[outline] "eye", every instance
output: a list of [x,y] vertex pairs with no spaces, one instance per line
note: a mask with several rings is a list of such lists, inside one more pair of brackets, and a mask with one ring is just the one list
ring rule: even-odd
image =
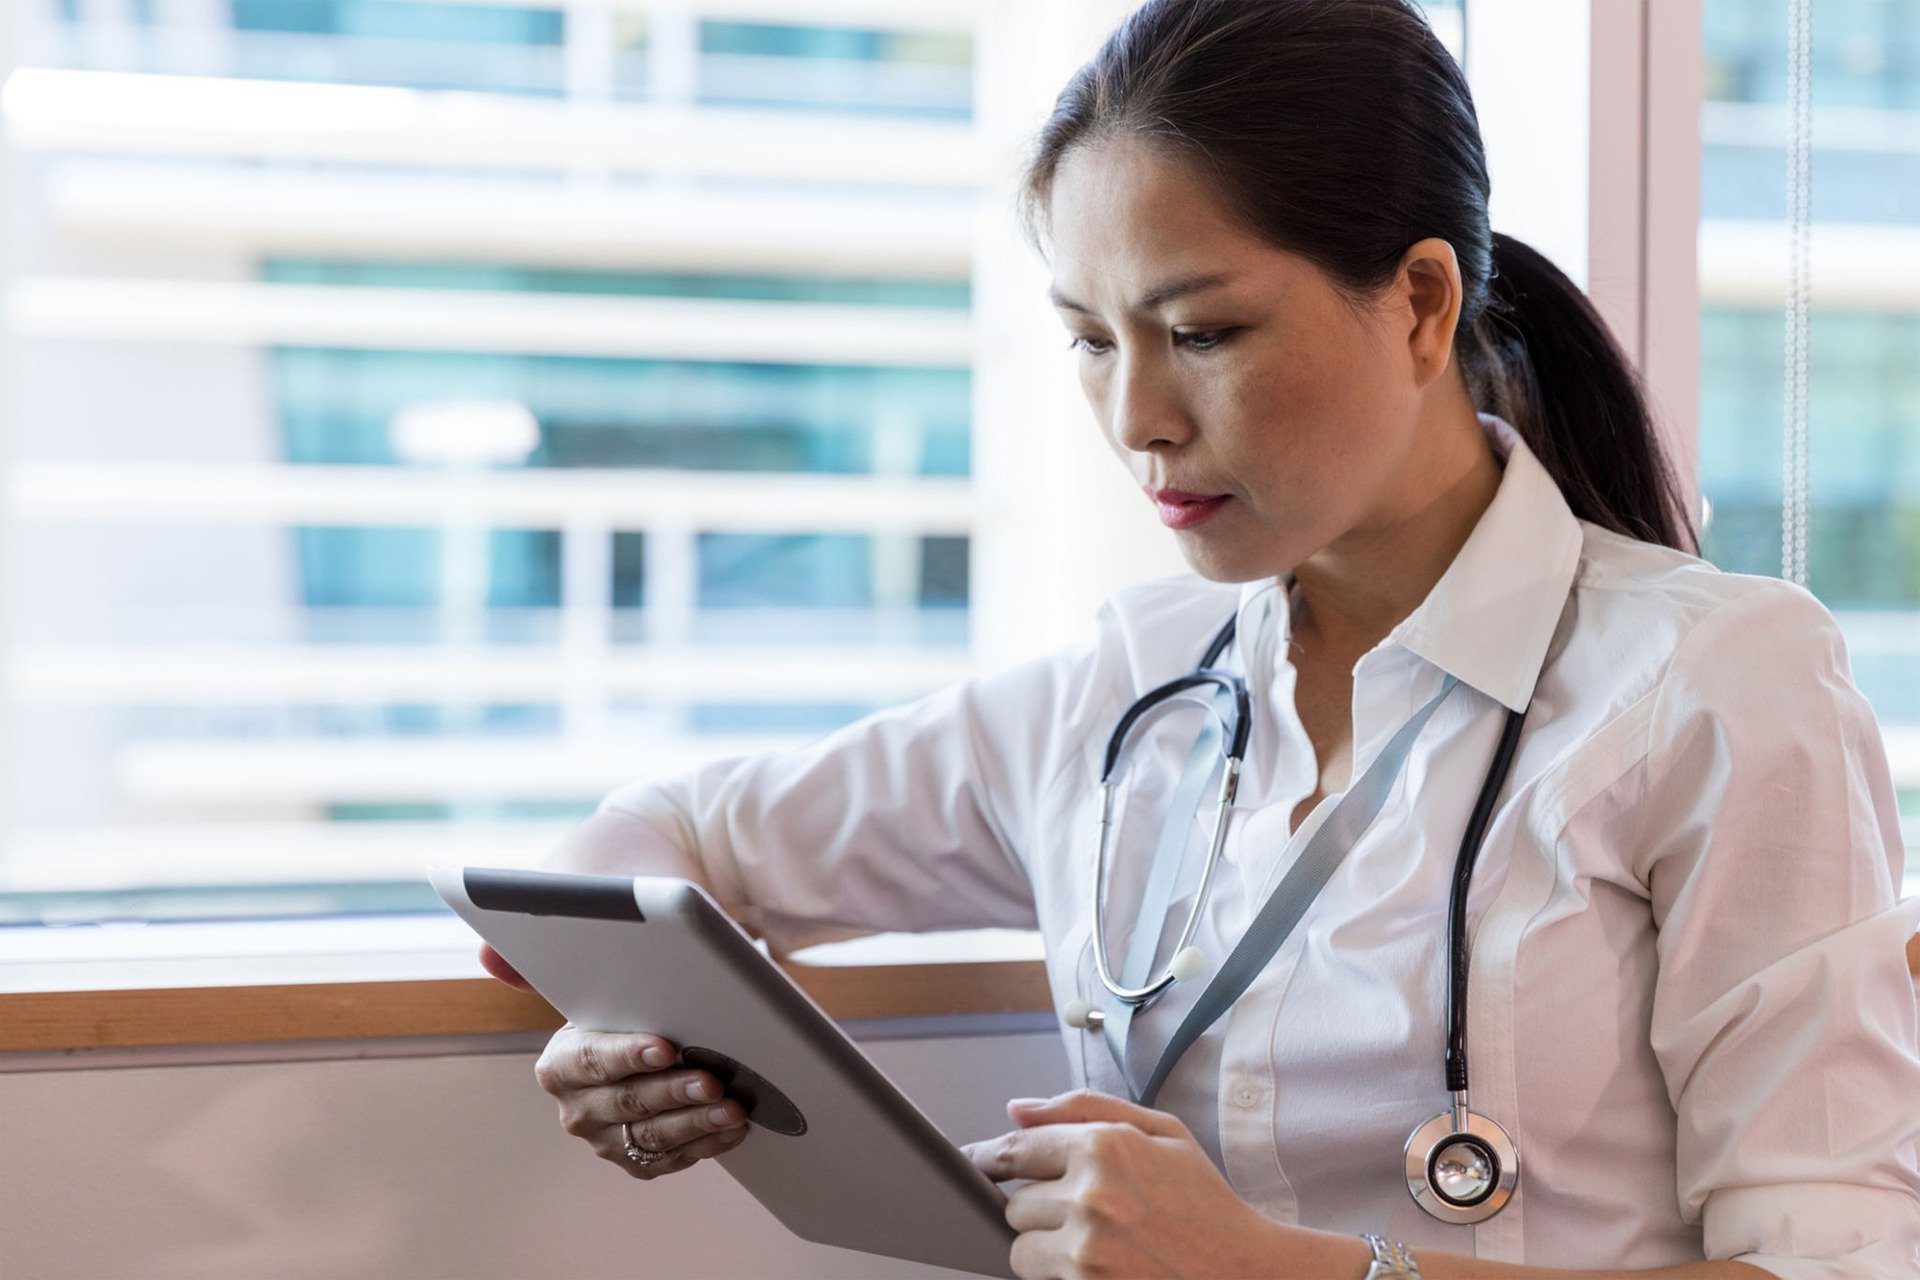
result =
[[1200,342],[1188,341],[1189,349],[1202,352],[1217,350],[1235,330],[1233,327],[1213,330],[1195,331],[1185,334],[1176,334],[1176,339],[1206,339]]
[[[1237,331],[1237,326],[1218,329],[1175,334],[1175,341],[1185,343],[1189,350],[1204,353],[1216,350],[1224,344],[1230,335]],[[1103,339],[1073,336],[1068,344],[1070,350],[1081,350],[1093,355],[1104,355],[1111,346]]]

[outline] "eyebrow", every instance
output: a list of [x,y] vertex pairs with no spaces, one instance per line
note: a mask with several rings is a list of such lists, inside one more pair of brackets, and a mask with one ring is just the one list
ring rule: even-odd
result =
[[[1141,312],[1157,310],[1160,306],[1179,297],[1218,287],[1232,282],[1235,277],[1222,273],[1201,273],[1177,278],[1167,282],[1143,295],[1136,303],[1134,309]],[[1049,287],[1048,297],[1055,306],[1089,316],[1094,314],[1088,307],[1064,297],[1056,288]]]

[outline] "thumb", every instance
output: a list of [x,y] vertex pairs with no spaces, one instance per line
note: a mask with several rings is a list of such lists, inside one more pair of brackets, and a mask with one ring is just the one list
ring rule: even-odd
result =
[[479,959],[482,966],[490,975],[503,982],[530,993],[534,992],[534,987],[489,944],[483,942],[479,949]]

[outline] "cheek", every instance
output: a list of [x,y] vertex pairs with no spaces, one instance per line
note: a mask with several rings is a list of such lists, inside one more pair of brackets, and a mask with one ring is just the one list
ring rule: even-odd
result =
[[1377,420],[1357,408],[1335,386],[1311,381],[1286,385],[1248,398],[1236,413],[1228,466],[1249,494],[1265,521],[1318,544],[1337,535],[1366,503],[1380,428]]
[[1391,435],[1397,416],[1389,373],[1358,335],[1341,335],[1324,343],[1266,363],[1240,382],[1230,412],[1240,449],[1256,473],[1308,482],[1321,489],[1342,489],[1356,470],[1363,472]]
[[1275,485],[1318,472],[1325,464],[1324,450],[1332,410],[1338,403],[1317,371],[1295,364],[1274,363],[1237,379],[1231,392],[1216,409],[1211,420],[1221,425],[1220,445],[1234,471],[1249,484]]
[[1088,369],[1083,361],[1077,375],[1083,398],[1095,427],[1109,448],[1117,454],[1124,453],[1107,429],[1109,417],[1106,411],[1106,392],[1101,380]]

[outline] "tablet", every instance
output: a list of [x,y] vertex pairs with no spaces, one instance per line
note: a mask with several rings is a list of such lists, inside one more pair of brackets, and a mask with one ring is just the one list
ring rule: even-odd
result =
[[809,1241],[987,1275],[1011,1278],[1010,1249],[1017,1233],[1005,1221],[1006,1194],[962,1153],[698,884],[675,877],[591,875],[516,869],[435,866],[428,872],[434,889],[547,1000],[581,1030],[658,1033],[680,1049],[677,1064],[711,1071],[745,1110],[751,1129],[739,1146],[711,1158],[789,1229]]

